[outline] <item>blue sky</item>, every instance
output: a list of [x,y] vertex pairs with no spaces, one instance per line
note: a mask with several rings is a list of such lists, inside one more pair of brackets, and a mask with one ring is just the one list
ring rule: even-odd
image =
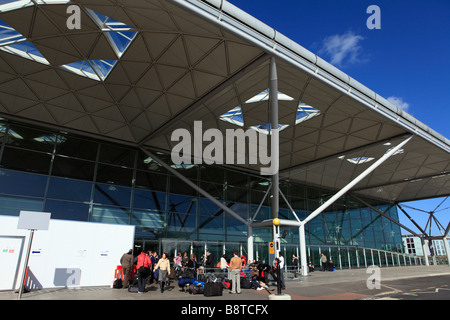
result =
[[[450,139],[450,0],[320,0],[309,1],[299,0],[228,0],[233,4],[265,23],[337,67],[369,88],[405,110],[419,120]],[[365,13],[370,5],[378,5],[381,13],[381,29],[368,29],[366,23],[371,14]],[[406,203],[407,205],[427,211],[433,211],[444,198]],[[412,209],[405,210],[424,227],[429,215]],[[435,214],[439,221],[445,226],[450,222],[450,209]],[[403,215],[399,210],[400,221],[413,230],[418,230]],[[450,207],[450,198],[439,208]],[[431,234],[439,236],[439,231],[434,227]]]

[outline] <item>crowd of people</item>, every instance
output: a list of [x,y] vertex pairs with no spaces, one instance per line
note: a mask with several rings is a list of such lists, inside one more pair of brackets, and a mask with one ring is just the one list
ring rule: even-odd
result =
[[[215,259],[213,253],[208,251],[198,260],[194,254],[189,254],[186,252],[178,252],[174,258],[170,259],[168,254],[164,252],[160,256],[154,251],[143,250],[134,257],[133,252],[131,249],[123,255],[120,261],[123,271],[124,279],[123,288],[128,288],[130,285],[130,280],[134,267],[136,271],[134,285],[137,281],[138,293],[144,293],[146,284],[159,284],[161,294],[165,291],[169,282],[169,277],[173,279],[183,271],[191,270],[193,277],[197,276],[197,272],[201,273],[218,272],[228,273],[228,277],[231,281],[232,285],[229,292],[239,294],[241,290],[242,277],[249,282],[244,282],[244,286],[258,290],[263,290],[268,287],[271,276],[276,283],[279,276],[281,289],[286,289],[284,275],[286,263],[282,253],[270,264],[260,260],[248,261],[246,257],[235,252],[230,259],[225,253],[219,259]],[[297,274],[299,268],[298,258],[293,253],[291,263],[295,281]],[[322,267],[325,268],[332,266],[332,261],[327,262],[323,254],[322,257]],[[310,262],[308,265],[309,272],[314,272],[314,267]],[[247,274],[243,273],[246,269]]]

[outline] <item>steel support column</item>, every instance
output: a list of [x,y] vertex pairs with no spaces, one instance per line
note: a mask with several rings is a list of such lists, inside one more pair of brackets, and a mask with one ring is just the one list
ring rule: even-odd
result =
[[[279,212],[279,178],[278,163],[279,155],[278,114],[278,82],[277,69],[275,57],[271,57],[270,61],[269,76],[269,102],[271,143],[271,166],[276,169],[272,176],[271,211],[272,219],[278,218]],[[279,226],[274,226],[273,239],[275,246],[275,256],[278,257],[280,250],[280,237]]]

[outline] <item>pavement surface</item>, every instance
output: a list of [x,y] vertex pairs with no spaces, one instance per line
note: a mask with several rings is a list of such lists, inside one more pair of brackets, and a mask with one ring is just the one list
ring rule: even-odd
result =
[[[297,280],[287,279],[286,284],[286,289],[281,293],[289,295],[290,300],[395,300],[426,299],[441,299],[450,300],[450,266],[446,265],[436,266],[407,266],[386,268],[339,270],[332,272],[314,272],[305,277],[300,276]],[[130,293],[125,289],[113,289],[109,287],[84,287],[76,289],[43,289],[25,293],[21,297],[21,301],[42,300],[134,300],[171,301],[178,300],[185,304],[198,302],[205,303],[209,301],[230,301],[234,303],[245,301],[252,303],[258,303],[257,301],[268,301],[271,294],[276,296],[277,292],[275,284],[269,287],[270,293],[264,290],[243,289],[241,294],[229,294],[229,290],[224,290],[222,296],[212,297],[206,297],[202,295],[193,295],[183,291],[178,286],[177,282],[172,282],[168,289],[163,293],[159,292],[159,287],[155,284],[148,285],[145,293]],[[18,300],[18,293],[11,291],[1,291],[0,300]]]

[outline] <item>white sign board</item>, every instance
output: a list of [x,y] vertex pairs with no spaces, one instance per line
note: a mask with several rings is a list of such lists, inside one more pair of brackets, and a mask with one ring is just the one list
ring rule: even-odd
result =
[[40,230],[48,230],[50,219],[51,213],[45,212],[22,211],[20,211],[19,219],[17,229]]

